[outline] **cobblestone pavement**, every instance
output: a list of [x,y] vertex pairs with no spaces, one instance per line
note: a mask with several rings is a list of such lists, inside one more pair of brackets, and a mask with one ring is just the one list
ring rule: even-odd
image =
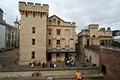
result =
[[3,67],[12,66],[10,65],[15,65],[15,61],[19,59],[19,54],[18,56],[19,49],[17,47],[16,49],[8,51],[7,51],[0,53],[0,64],[4,65],[3,66]]

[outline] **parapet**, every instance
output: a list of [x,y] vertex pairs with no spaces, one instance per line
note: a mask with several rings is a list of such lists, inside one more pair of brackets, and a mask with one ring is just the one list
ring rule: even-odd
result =
[[99,26],[99,24],[90,24],[87,26]]
[[35,4],[31,2],[26,2],[28,3],[20,1],[19,2],[19,10],[27,11],[31,11],[42,12],[48,12],[49,10],[49,5],[48,4],[44,4],[36,3]]
[[92,24],[88,25],[89,28],[93,28],[98,29],[99,28],[99,24]]

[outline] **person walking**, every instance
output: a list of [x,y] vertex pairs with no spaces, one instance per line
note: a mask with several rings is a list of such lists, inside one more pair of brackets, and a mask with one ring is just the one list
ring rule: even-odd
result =
[[32,69],[34,66],[33,62],[31,65]]
[[77,80],[81,80],[81,75],[80,71],[77,71],[75,74]]

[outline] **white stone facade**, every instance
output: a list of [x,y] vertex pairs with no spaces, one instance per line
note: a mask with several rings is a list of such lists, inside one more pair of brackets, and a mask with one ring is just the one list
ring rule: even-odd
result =
[[0,24],[0,49],[5,48],[5,26]]
[[16,47],[18,47],[20,46],[16,43],[19,43],[19,27],[18,29],[19,25],[19,22],[17,21],[16,20],[17,24],[16,22],[14,26],[13,26],[5,22],[7,21],[3,20],[3,12],[1,8],[0,9],[0,50],[3,50],[1,51],[12,49]]

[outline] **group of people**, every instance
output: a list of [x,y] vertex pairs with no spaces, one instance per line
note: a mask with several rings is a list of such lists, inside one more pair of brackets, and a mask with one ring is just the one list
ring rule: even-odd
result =
[[75,66],[75,59],[70,57],[69,58],[65,58],[65,64],[71,66]]
[[[45,62],[41,63],[40,61],[35,62],[37,61],[34,61],[29,64],[33,69],[34,67],[35,66],[41,66],[42,64],[42,68],[44,68],[48,66],[48,62],[46,60],[46,64]],[[58,66],[54,63],[52,62],[51,61],[49,66],[52,68],[54,68]]]
[[57,66],[55,63],[51,62],[50,63],[50,67],[52,68],[56,68]]
[[28,64],[33,68],[35,67],[33,66],[41,66],[41,64],[44,69],[47,65],[48,63],[47,60],[45,64],[45,62],[41,63],[40,61],[34,61]]

